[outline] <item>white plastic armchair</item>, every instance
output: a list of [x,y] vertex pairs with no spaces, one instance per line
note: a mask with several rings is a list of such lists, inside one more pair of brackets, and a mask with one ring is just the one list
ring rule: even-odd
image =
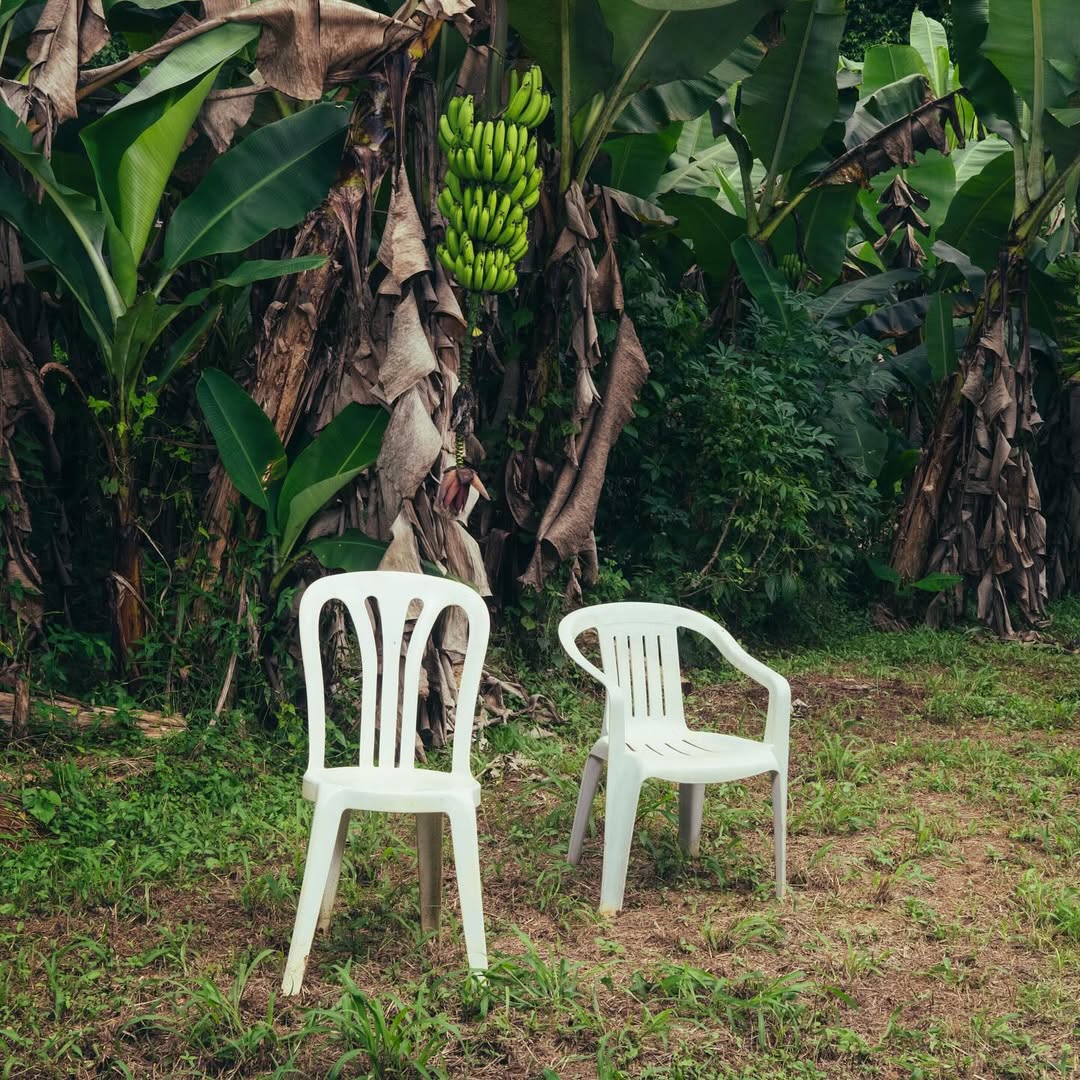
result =
[[[567,856],[572,865],[580,861],[589,814],[605,761],[608,769],[600,910],[610,912],[621,910],[640,788],[644,779],[657,777],[680,785],[680,843],[689,856],[698,856],[705,785],[769,773],[772,777],[776,888],[778,898],[784,891],[790,687],[783,677],[749,655],[723,627],[702,614],[675,606],[645,603],[616,603],[583,608],[564,617],[559,627],[560,642],[572,659],[605,687],[606,697],[602,730],[586,760]],[[679,628],[691,629],[709,640],[729,663],[770,691],[764,737],[762,741],[689,729],[685,720],[677,635]],[[601,668],[584,657],[577,640],[587,631],[597,633]]]
[[[468,962],[475,970],[487,967],[476,819],[481,787],[470,771],[470,749],[475,707],[489,633],[489,615],[483,599],[466,584],[417,574],[390,572],[360,572],[328,576],[309,584],[300,602],[299,629],[308,700],[309,760],[303,779],[303,796],[315,802],[305,870],[282,988],[285,994],[299,993],[316,926],[324,930],[330,922],[352,810],[448,815],[450,821]],[[468,645],[459,684],[451,769],[447,771],[415,767],[415,738],[420,669],[425,647],[439,616],[449,607],[462,608],[468,623]],[[358,639],[362,676],[358,763],[354,766],[327,767],[325,761],[325,696],[319,632],[320,612],[330,599],[344,603]],[[416,620],[403,657],[402,646],[410,616]]]

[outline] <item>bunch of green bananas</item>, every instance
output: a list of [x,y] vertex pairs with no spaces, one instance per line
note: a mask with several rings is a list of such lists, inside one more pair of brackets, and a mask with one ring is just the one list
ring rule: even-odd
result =
[[445,268],[466,290],[504,293],[517,284],[516,264],[527,251],[527,213],[537,205],[544,172],[536,163],[538,151],[537,137],[528,132],[545,118],[550,108],[550,95],[542,89],[542,72],[535,66],[519,79],[513,70],[510,76],[510,100],[500,120],[475,121],[473,97],[454,97],[439,119],[439,140],[449,162],[445,188],[438,194],[438,206],[447,221],[446,240],[438,245],[436,253]]

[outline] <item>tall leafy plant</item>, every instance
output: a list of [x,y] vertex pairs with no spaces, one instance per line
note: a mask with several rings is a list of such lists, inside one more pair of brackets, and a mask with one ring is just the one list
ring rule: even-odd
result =
[[[122,660],[143,632],[137,457],[138,439],[165,383],[197,352],[221,310],[220,292],[320,265],[324,257],[243,262],[205,287],[174,295],[170,287],[178,272],[195,262],[243,250],[276,229],[294,224],[322,199],[336,171],[350,110],[336,104],[319,104],[259,129],[215,161],[196,189],[178,204],[163,232],[161,258],[152,262],[145,257],[158,229],[158,208],[199,110],[224,65],[258,38],[258,26],[224,25],[175,48],[100,119],[83,129],[81,137],[93,176],[92,195],[65,184],[14,113],[0,101],[0,145],[25,172],[26,182],[0,171],[0,213],[46,261],[80,310],[82,322],[99,353],[105,393],[94,398],[97,428],[111,468],[107,488],[114,505],[119,538],[114,559],[114,577],[120,582],[115,612],[115,631]],[[25,192],[32,185],[42,192],[40,201]]]
[[283,445],[268,417],[241,387],[222,371],[205,370],[197,387],[197,397],[218,448],[224,466],[236,489],[265,514],[266,529],[273,542],[273,577],[268,591],[275,595],[284,577],[303,553],[308,550],[328,566],[356,570],[376,568],[387,546],[353,531],[329,540],[316,540],[301,548],[297,546],[311,518],[342,488],[376,462],[390,414],[378,406],[347,405],[289,465]]

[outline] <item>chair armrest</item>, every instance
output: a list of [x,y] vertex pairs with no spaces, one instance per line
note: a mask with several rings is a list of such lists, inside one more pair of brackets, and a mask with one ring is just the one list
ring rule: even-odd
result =
[[687,611],[684,625],[706,637],[732,666],[765,688],[769,695],[764,741],[772,745],[784,770],[787,768],[791,701],[790,685],[783,676],[752,656],[721,626],[713,620],[697,612]]
[[626,719],[628,712],[627,696],[616,680],[586,658],[577,645],[577,636],[594,627],[582,622],[581,616],[589,609],[582,609],[565,616],[557,629],[560,642],[572,661],[589,674],[603,686],[606,695],[604,728],[609,735],[613,750],[625,745]]

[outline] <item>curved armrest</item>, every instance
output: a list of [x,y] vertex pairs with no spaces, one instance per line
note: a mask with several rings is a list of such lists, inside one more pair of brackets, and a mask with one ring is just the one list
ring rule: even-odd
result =
[[613,749],[623,746],[625,742],[627,707],[627,695],[614,679],[586,658],[577,645],[577,637],[586,630],[596,628],[586,618],[587,608],[566,615],[559,624],[558,633],[561,645],[573,661],[604,687],[606,698],[604,728],[610,736]]
[[775,748],[777,756],[785,770],[787,766],[791,701],[790,685],[784,677],[749,654],[732,636],[729,632],[713,620],[699,613],[686,610],[684,626],[706,637],[731,665],[768,690],[769,698],[764,740]]

